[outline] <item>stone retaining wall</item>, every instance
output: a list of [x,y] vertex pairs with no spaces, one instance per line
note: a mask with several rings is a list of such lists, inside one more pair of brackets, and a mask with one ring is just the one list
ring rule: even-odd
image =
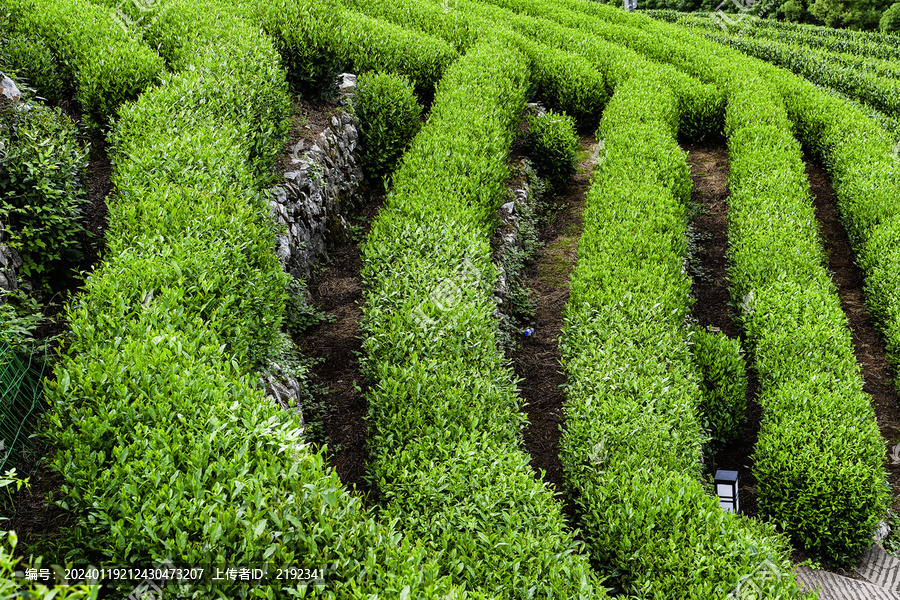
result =
[[[354,117],[347,111],[338,116],[332,116],[331,126],[325,129],[307,150],[302,141],[293,149],[292,158],[297,168],[284,174],[286,182],[274,188],[270,206],[272,217],[276,223],[285,227],[285,232],[277,237],[276,252],[286,272],[297,278],[307,278],[313,265],[320,263],[326,258],[329,246],[341,244],[349,240],[349,226],[345,216],[357,207],[359,199],[358,190],[363,176],[357,156],[359,138]],[[355,84],[355,78],[345,75],[342,90],[347,98]]]

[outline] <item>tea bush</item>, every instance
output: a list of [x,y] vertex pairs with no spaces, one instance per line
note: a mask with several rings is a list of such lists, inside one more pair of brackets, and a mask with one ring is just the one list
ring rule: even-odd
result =
[[694,332],[692,351],[693,359],[700,373],[702,397],[699,410],[706,429],[712,439],[722,442],[728,442],[733,439],[741,422],[745,421],[746,403],[747,377],[740,342],[721,333],[714,333],[698,327]]
[[487,17],[479,5],[474,5],[475,10],[448,10],[434,3],[408,0],[387,3],[376,0],[346,0],[346,4],[365,14],[412,29],[417,29],[446,41],[459,52],[464,51],[482,37],[496,35],[525,55],[531,63],[531,78],[533,90],[537,98],[551,108],[566,112],[583,128],[595,127],[603,107],[609,95],[603,76],[582,56],[537,42],[506,27],[503,20]]
[[385,73],[373,73],[360,76],[353,100],[353,109],[358,121],[360,140],[362,147],[361,161],[364,173],[376,180],[389,175],[421,127],[420,119],[422,110],[416,99],[412,85],[405,78]]
[[[796,47],[805,46],[829,51],[889,60],[900,60],[900,37],[893,35],[884,35],[869,31],[838,30],[828,27],[766,19],[749,19],[744,22],[751,26],[741,28],[743,36],[789,43]],[[643,11],[647,15],[683,25],[687,27],[721,32],[721,26],[706,15],[673,12],[665,15],[660,14],[668,11]]]
[[108,9],[93,4],[87,0],[4,0],[4,8],[9,12],[13,32],[44,40],[63,67],[63,76],[68,80],[77,82],[76,96],[87,116],[100,125],[106,124],[123,102],[136,98],[140,92],[159,82],[163,69],[163,61],[151,48],[124,30]]
[[449,44],[432,36],[369,17],[351,10],[342,12],[339,28],[335,33],[335,52],[344,58],[346,70],[356,73],[364,73],[370,71],[387,71],[407,77],[414,85],[417,93],[426,103],[430,102],[437,84],[444,72],[459,55]]
[[[71,335],[45,395],[54,409],[47,414],[47,433],[56,448],[53,466],[63,475],[62,506],[80,518],[67,539],[71,559],[84,563],[146,566],[169,560],[179,566],[226,564],[295,564],[299,560],[328,569],[320,596],[333,598],[370,598],[374,594],[430,598],[467,597],[439,573],[421,546],[404,541],[390,520],[375,521],[359,499],[347,491],[319,455],[303,444],[303,431],[293,416],[268,402],[256,387],[256,368],[279,348],[288,284],[273,251],[274,239],[263,194],[271,164],[284,145],[289,104],[287,82],[274,46],[257,26],[241,18],[235,6],[213,0],[163,0],[143,33],[173,69],[163,83],[122,108],[110,139],[118,197],[111,207],[106,259],[86,283],[83,295],[67,307]],[[311,588],[277,580],[272,587],[224,590],[207,582],[167,592],[176,598],[225,593],[270,598],[308,593]],[[233,73],[243,74],[228,86],[220,83]]]
[[72,82],[63,77],[59,62],[49,48],[46,41],[40,37],[18,34],[11,34],[0,38],[0,71],[12,76],[17,82],[24,82],[34,88],[38,94],[52,104],[56,104],[70,94]]
[[538,175],[548,181],[552,187],[558,190],[563,188],[575,172],[577,164],[577,154],[579,147],[579,142],[575,132],[574,120],[567,115],[554,113],[552,110],[545,113],[530,116],[528,120],[529,129],[528,133],[527,150]]
[[307,83],[303,91],[318,88],[325,95],[335,90],[335,76],[343,69],[360,74],[367,71],[384,71],[406,76],[415,86],[418,93],[427,100],[433,94],[434,88],[442,73],[457,56],[456,51],[445,42],[426,34],[372,18],[353,10],[343,9],[337,4],[307,0],[296,2],[285,0],[241,0],[242,10],[260,24],[273,41],[288,69],[289,76],[295,81]]
[[[883,447],[868,397],[862,393],[839,303],[825,272],[798,145],[791,137],[792,130],[810,147],[824,153],[836,186],[849,200],[841,208],[852,239],[859,234],[861,220],[872,222],[889,210],[897,195],[890,178],[889,148],[876,125],[864,129],[846,116],[858,112],[793,75],[672,26],[598,5],[583,5],[595,17],[609,15],[617,21],[631,22],[631,27],[604,25],[605,18],[595,18],[590,31],[641,50],[649,57],[675,66],[726,91],[733,120],[727,131],[734,135],[740,122],[747,129],[728,141],[732,162],[732,189],[729,231],[732,257],[742,256],[741,267],[732,269],[732,294],[737,303],[753,308],[744,323],[753,360],[760,375],[765,424],[755,452],[762,513],[777,521],[796,542],[827,560],[841,562],[867,541],[885,495],[884,473],[880,464]],[[823,395],[834,416],[809,409],[807,404],[820,393],[819,371],[841,396]],[[762,98],[775,98],[775,89],[785,100],[784,109],[768,110],[748,99],[754,92]],[[788,403],[780,388],[806,380],[806,391]],[[849,426],[843,423],[848,405],[857,416]],[[795,373],[795,366],[811,362],[810,372]],[[768,288],[783,279],[784,289]],[[752,316],[772,315],[770,321]]]
[[363,323],[364,372],[374,382],[369,397],[370,474],[382,497],[381,516],[398,520],[409,535],[420,540],[455,584],[500,598],[601,598],[606,596],[546,484],[536,480],[521,446],[522,416],[511,373],[498,347],[493,294],[496,271],[491,261],[490,240],[504,194],[508,153],[522,115],[528,83],[527,61],[520,53],[496,40],[475,45],[448,70],[438,87],[429,120],[414,140],[393,177],[393,188],[370,231],[363,253],[365,304]]
[[2,109],[3,129],[10,132],[7,147],[0,160],[0,219],[8,228],[11,246],[19,251],[24,262],[20,272],[24,277],[46,283],[49,275],[61,267],[69,266],[81,256],[79,235],[83,233],[82,212],[87,200],[86,175],[88,152],[77,139],[78,132],[74,123],[57,109],[49,109],[37,103],[27,103],[26,108],[16,109],[7,106]]
[[614,581],[624,595],[645,598],[724,598],[750,582],[764,598],[803,598],[793,578],[760,578],[760,564],[770,564],[784,574],[791,568],[785,541],[770,526],[723,512],[701,481],[701,449],[704,439],[699,411],[702,401],[701,378],[693,366],[685,327],[690,283],[681,270],[686,252],[685,215],[691,188],[688,165],[675,140],[679,125],[678,102],[664,75],[645,67],[617,86],[596,135],[605,139],[607,156],[594,173],[567,304],[561,350],[568,377],[566,392],[566,427],[560,444],[560,455],[567,482],[582,513],[584,535],[601,570],[617,574]]
[[895,2],[884,12],[879,22],[879,29],[884,33],[900,34],[900,2]]
[[731,93],[726,121],[730,156],[729,245],[733,297],[742,304],[742,322],[747,334],[761,386],[759,399],[764,416],[754,456],[760,511],[778,521],[800,546],[832,562],[845,562],[854,558],[868,543],[886,506],[888,491],[883,463],[885,443],[878,430],[870,398],[862,391],[863,383],[853,353],[850,333],[835,289],[826,271],[799,143],[792,136],[786,112],[766,83],[750,83]]

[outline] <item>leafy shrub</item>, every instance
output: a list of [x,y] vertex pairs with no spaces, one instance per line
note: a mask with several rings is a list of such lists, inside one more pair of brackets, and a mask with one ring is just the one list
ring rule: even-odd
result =
[[[118,197],[111,207],[106,258],[68,309],[71,336],[45,393],[54,410],[47,415],[47,433],[57,450],[54,465],[64,479],[61,505],[80,518],[67,539],[71,559],[126,565],[151,565],[168,559],[181,566],[242,562],[292,564],[300,558],[328,570],[323,598],[403,597],[441,598],[457,593],[421,548],[404,541],[391,521],[375,521],[360,499],[348,492],[322,458],[303,443],[303,431],[293,415],[272,405],[256,387],[256,369],[282,348],[287,279],[273,251],[274,239],[263,192],[272,163],[284,145],[289,102],[287,81],[274,46],[256,23],[243,20],[239,6],[213,0],[164,0],[143,33],[173,67],[165,82],[122,107],[110,140]],[[243,595],[271,598],[308,593],[310,588],[285,582],[281,587],[223,590],[207,583],[171,595]]]
[[258,22],[270,37],[284,64],[289,82],[295,91],[314,97],[331,97],[337,93],[337,76],[345,66],[345,58],[336,51],[334,37],[340,26],[340,8],[329,2],[319,2],[311,0],[241,0],[242,13]]
[[82,210],[87,201],[86,184],[87,151],[78,143],[76,126],[57,109],[48,109],[36,104],[28,104],[27,110],[3,110],[12,133],[5,159],[1,158],[4,168],[0,173],[0,220],[8,225],[11,246],[19,250],[24,262],[20,273],[27,278],[45,278],[58,266],[79,259],[81,252],[77,237],[84,231],[81,221]]
[[424,33],[373,18],[330,2],[273,0],[242,0],[248,11],[272,38],[287,67],[292,82],[300,83],[304,92],[316,95],[329,95],[336,90],[336,74],[341,70],[349,70],[359,74],[368,71],[387,71],[406,76],[416,88],[418,94],[429,99],[443,72],[458,55],[447,43]]
[[0,69],[8,74],[14,73],[17,80],[23,79],[50,103],[56,104],[70,93],[71,82],[65,79],[58,61],[43,39],[39,37],[19,34],[13,34],[0,39]]
[[549,107],[566,112],[575,118],[580,127],[590,128],[595,126],[609,94],[603,77],[591,63],[583,56],[535,41],[506,27],[504,20],[491,18],[483,11],[486,7],[478,5],[466,6],[464,10],[447,10],[439,5],[415,0],[399,0],[389,3],[372,0],[348,0],[349,5],[366,15],[410,29],[418,30],[445,41],[458,52],[462,52],[486,36],[500,35],[504,42],[522,52],[531,63],[532,83],[536,95]]
[[722,333],[714,333],[702,328],[695,328],[692,350],[693,359],[701,374],[701,389],[702,395],[699,411],[705,423],[705,428],[713,439],[723,442],[729,442],[736,433],[738,425],[745,419],[747,381],[745,367],[741,349],[740,340],[730,338]]
[[[796,583],[789,578],[756,582],[756,574],[765,560],[785,571],[791,567],[785,542],[770,527],[723,512],[702,484],[700,454],[704,437],[698,408],[702,402],[700,382],[690,354],[683,322],[688,310],[689,281],[682,272],[685,245],[685,214],[690,192],[689,168],[675,138],[680,122],[678,99],[669,86],[666,71],[624,59],[620,68],[635,74],[618,85],[596,133],[606,141],[607,158],[598,166],[588,195],[578,259],[571,282],[561,349],[568,376],[565,429],[559,454],[568,484],[582,510],[584,535],[600,568],[613,574],[624,595],[651,599],[686,598],[701,600],[727,597],[743,582],[753,580],[762,598],[801,598]],[[708,566],[700,573],[698,563]]]
[[900,2],[895,2],[884,12],[880,19],[879,26],[880,30],[884,33],[900,33]]
[[538,175],[548,181],[553,188],[561,190],[576,171],[579,142],[575,132],[575,124],[573,119],[567,115],[556,113],[551,110],[545,113],[530,116],[528,120],[529,127],[528,136],[528,153]]
[[422,108],[417,102],[411,83],[406,78],[386,73],[372,73],[360,76],[353,101],[353,109],[358,120],[360,139],[363,150],[361,159],[364,172],[375,179],[389,175],[421,127],[420,119]]
[[345,10],[341,15],[340,27],[335,32],[335,52],[344,57],[346,68],[360,74],[369,71],[388,71],[407,77],[425,103],[430,103],[436,86],[445,71],[458,57],[457,52],[447,43],[440,39],[350,10]]
[[164,65],[157,53],[130,33],[124,30],[112,11],[85,0],[68,0],[64,3],[53,0],[6,0],[5,7],[11,16],[12,31],[42,39],[59,60],[66,80],[77,82],[76,97],[82,105],[85,115],[96,124],[105,125],[123,102],[136,98],[140,92],[159,81]]
[[863,384],[853,354],[851,337],[834,286],[826,271],[799,142],[794,138],[786,111],[769,84],[759,80],[731,91],[726,120],[730,157],[729,244],[733,298],[742,304],[742,320],[760,381],[759,401],[765,414],[754,456],[754,471],[758,480],[760,511],[780,524],[799,545],[828,561],[839,563],[851,560],[871,539],[871,534],[884,511],[888,493],[883,466],[884,446],[869,397],[862,392]]

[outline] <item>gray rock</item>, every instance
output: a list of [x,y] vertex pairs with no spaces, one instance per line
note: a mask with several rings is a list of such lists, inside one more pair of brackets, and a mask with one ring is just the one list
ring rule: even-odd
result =
[[339,84],[339,89],[346,91],[350,90],[356,87],[357,83],[357,77],[355,74],[347,73],[343,73],[338,76]]
[[21,92],[16,85],[6,74],[0,73],[2,76],[2,80],[0,80],[0,94],[1,94],[13,102],[20,102],[22,98]]
[[[349,237],[349,225],[343,214],[354,209],[358,201],[358,191],[363,175],[356,156],[358,135],[353,116],[346,111],[331,117],[330,126],[323,131],[307,149],[304,144],[297,144],[292,148],[291,159],[296,168],[285,173],[285,182],[273,189],[270,211],[274,222],[287,226],[286,241],[278,238],[276,251],[286,271],[297,277],[308,277],[311,266],[327,257],[327,246],[345,242]],[[345,74],[341,79],[355,85],[355,78]]]
[[881,520],[879,523],[877,528],[873,535],[873,539],[880,542],[887,538],[891,530],[890,526],[886,520]]

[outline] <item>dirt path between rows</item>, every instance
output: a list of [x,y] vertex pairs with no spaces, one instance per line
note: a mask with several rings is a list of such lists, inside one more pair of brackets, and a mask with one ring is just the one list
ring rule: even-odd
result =
[[[569,298],[569,279],[577,258],[577,247],[583,226],[582,216],[595,160],[590,157],[590,150],[596,143],[595,136],[581,136],[580,145],[585,158],[579,163],[577,172],[567,189],[550,200],[560,211],[541,232],[540,239],[545,246],[541,256],[527,271],[528,281],[536,306],[534,333],[523,341],[522,347],[513,355],[515,375],[520,379],[520,393],[529,422],[524,435],[526,449],[531,457],[531,466],[542,475],[543,481],[551,484],[559,495],[564,489],[564,478],[558,450],[565,397],[561,386],[567,380],[560,362],[559,339],[563,323],[562,312]],[[566,507],[566,514],[570,513],[572,508]]]
[[[316,326],[301,336],[295,337],[301,355],[316,360],[311,381],[313,395],[321,404],[321,412],[305,417],[321,420],[324,431],[324,440],[329,447],[328,460],[344,484],[366,495],[374,491],[365,478],[368,455],[366,444],[368,428],[367,418],[368,406],[365,394],[369,384],[360,373],[358,357],[362,351],[362,341],[360,335],[360,322],[363,315],[361,306],[363,289],[360,276],[362,264],[360,248],[357,243],[350,243],[329,251],[329,265],[324,271],[309,278],[308,287],[313,305],[319,310],[330,316],[333,320]],[[356,217],[359,227],[367,233],[383,202],[382,196],[366,204]]]
[[[681,148],[687,152],[693,185],[691,201],[698,209],[698,214],[691,222],[695,250],[691,258],[692,293],[697,300],[692,307],[692,314],[700,326],[717,328],[730,337],[735,338],[741,337],[741,330],[735,319],[728,286],[727,239],[727,213],[729,157],[725,141],[721,139],[707,144],[682,143]],[[739,427],[735,440],[721,447],[714,455],[706,457],[707,474],[714,475],[717,469],[738,471],[740,479],[740,502],[742,514],[752,517],[757,517],[757,482],[752,473],[754,448],[757,441],[762,410],[756,400],[759,388],[754,372],[748,364],[747,419]]]

